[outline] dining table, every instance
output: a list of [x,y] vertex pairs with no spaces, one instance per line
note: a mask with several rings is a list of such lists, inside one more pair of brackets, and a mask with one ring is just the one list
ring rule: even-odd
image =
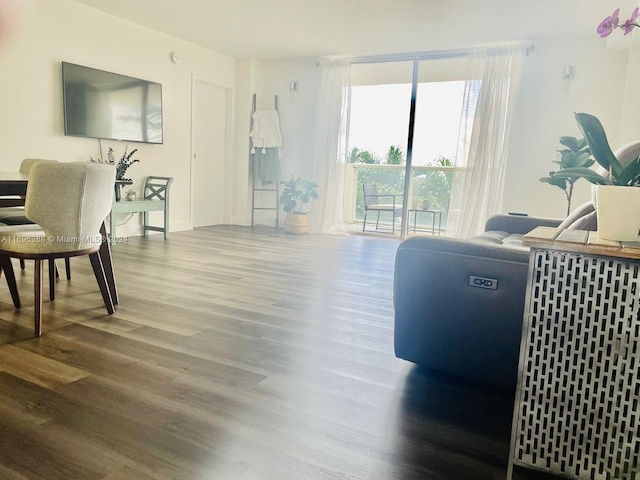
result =
[[[24,206],[28,185],[28,174],[22,173],[15,171],[0,171],[0,207],[5,207]],[[106,219],[101,223],[100,232],[102,239],[99,251],[99,257],[105,274],[105,278],[109,291],[109,295],[114,306],[119,303],[117,288],[114,272],[109,239],[106,229]]]

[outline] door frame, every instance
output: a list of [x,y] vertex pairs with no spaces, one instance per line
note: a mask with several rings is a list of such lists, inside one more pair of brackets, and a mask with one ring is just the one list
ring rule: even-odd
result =
[[[228,166],[232,157],[233,127],[232,119],[233,119],[232,109],[233,103],[233,87],[229,85],[209,80],[196,74],[192,74],[191,83],[191,116],[189,178],[190,201],[189,218],[193,228],[195,200],[194,199],[194,176],[195,144],[194,140],[195,108],[195,91],[197,82],[224,90],[225,100],[225,145],[223,157],[223,174],[226,180],[228,173],[234,171]],[[234,182],[225,181],[223,193],[223,223],[230,223],[231,215],[231,202],[230,200],[232,192],[228,186]]]

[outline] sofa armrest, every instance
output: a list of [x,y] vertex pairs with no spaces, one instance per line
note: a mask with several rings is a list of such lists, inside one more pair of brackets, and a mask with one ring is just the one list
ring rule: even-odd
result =
[[513,389],[516,383],[529,256],[528,252],[492,245],[439,237],[420,236],[409,238],[401,243],[396,254],[394,285],[394,343],[396,356],[431,368],[487,384]]
[[498,214],[489,218],[485,225],[485,231],[503,231],[515,234],[526,234],[535,228],[540,226],[557,227],[562,223],[562,220],[550,218],[529,216],[525,215],[503,214]]

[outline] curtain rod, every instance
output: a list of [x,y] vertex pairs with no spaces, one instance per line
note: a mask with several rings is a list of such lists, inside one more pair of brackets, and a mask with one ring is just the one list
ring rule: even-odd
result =
[[455,49],[393,54],[375,55],[351,57],[330,57],[326,60],[341,60],[352,64],[371,63],[378,63],[398,61],[429,60],[460,58],[468,57],[472,53],[493,48],[516,47],[522,48],[527,56],[535,51],[535,44],[531,43],[516,43],[514,44],[498,44],[462,49]]

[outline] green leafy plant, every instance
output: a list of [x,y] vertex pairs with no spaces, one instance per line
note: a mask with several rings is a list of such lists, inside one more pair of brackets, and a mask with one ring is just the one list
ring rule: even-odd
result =
[[404,162],[404,155],[402,151],[400,146],[396,145],[397,146],[391,145],[386,154],[386,163],[390,165],[402,165]]
[[116,165],[114,151],[110,146],[108,149],[106,161],[99,159],[90,158],[91,163],[104,163],[116,166],[116,180],[130,182],[132,179],[123,178],[128,168],[135,163],[141,162],[139,159],[131,159],[139,149],[134,149],[127,153],[128,146],[125,146],[124,153]]
[[305,206],[313,199],[320,198],[317,190],[318,186],[317,184],[301,178],[295,178],[292,174],[290,178],[287,182],[281,182],[285,188],[280,196],[279,201],[283,206],[283,210],[288,213],[303,214]]
[[[573,168],[590,168],[595,162],[591,157],[591,153],[586,140],[583,138],[578,139],[574,137],[567,136],[559,137],[559,141],[565,148],[557,151],[560,153],[560,159],[553,162],[558,164],[561,172]],[[569,215],[571,208],[571,203],[574,185],[582,177],[578,175],[568,176],[560,175],[555,171],[550,171],[548,177],[543,177],[539,179],[542,182],[551,184],[558,187],[564,191],[567,201],[567,215]]]
[[611,149],[608,142],[605,131],[601,123],[595,116],[584,113],[576,113],[575,117],[595,160],[607,173],[603,175],[592,169],[583,167],[569,168],[556,172],[555,176],[560,178],[581,177],[594,184],[601,185],[636,186],[640,185],[640,157],[634,159],[625,166],[620,163]]
[[[135,163],[139,162],[139,159],[130,160],[137,151],[137,149],[132,149],[127,155],[127,146],[125,146],[124,152],[121,158],[116,165],[116,179],[121,180],[131,180],[129,179],[125,179],[124,176],[128,168]],[[112,155],[111,160],[112,165],[113,163],[113,158],[112,149],[109,149]]]

